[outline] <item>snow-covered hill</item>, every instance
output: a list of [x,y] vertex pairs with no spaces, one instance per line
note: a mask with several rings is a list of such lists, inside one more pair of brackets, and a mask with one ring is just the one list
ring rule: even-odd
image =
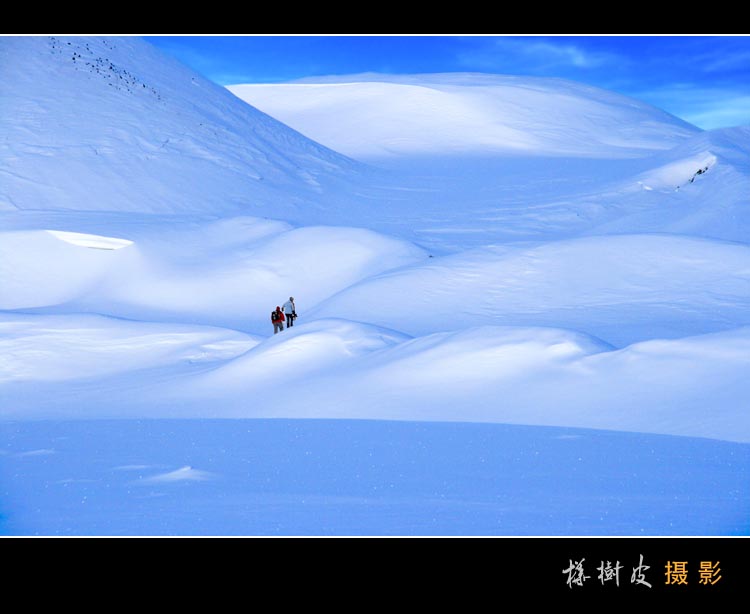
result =
[[660,110],[633,99],[593,87],[565,80],[496,75],[459,74],[386,75],[356,75],[279,84],[237,84],[228,88],[239,97],[321,143],[357,159],[374,160],[385,157],[508,154],[543,156],[631,157],[672,146],[699,129]]
[[382,191],[379,206],[386,214],[390,227],[381,219],[372,220],[380,230],[394,232],[439,252],[508,241],[562,239],[588,234],[671,232],[742,242],[750,236],[750,128],[734,128],[704,132],[643,102],[593,87],[563,80],[481,74],[427,75],[357,75],[279,84],[252,84],[229,86],[230,91],[315,139],[350,156],[396,170],[410,191]]
[[253,215],[292,211],[317,200],[330,183],[347,182],[358,165],[314,142],[248,105],[138,38],[0,37],[0,156],[3,180],[0,186],[0,209],[58,209],[157,212],[247,213]]

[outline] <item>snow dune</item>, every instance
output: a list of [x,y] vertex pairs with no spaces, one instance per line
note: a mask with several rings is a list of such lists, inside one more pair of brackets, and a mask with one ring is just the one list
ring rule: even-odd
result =
[[[15,382],[41,382],[50,381],[67,382],[71,380],[98,378],[115,374],[185,363],[200,363],[233,358],[258,343],[261,339],[230,330],[181,324],[170,324],[130,321],[94,315],[54,315],[34,316],[18,314],[0,313],[0,385]],[[105,404],[107,400],[105,393],[101,400]]]
[[46,230],[0,232],[0,309],[13,309],[65,303],[89,292],[108,275],[112,267],[127,260],[133,247],[119,250],[95,250],[61,240]]
[[260,219],[243,217],[194,224],[186,221],[168,226],[142,219],[144,228],[127,227],[130,239],[118,239],[118,246],[128,242],[127,248],[114,250],[86,249],[93,243],[98,246],[115,241],[81,233],[71,233],[75,240],[61,241],[44,231],[20,230],[0,233],[0,308],[11,309],[62,307],[67,311],[93,311],[139,319],[187,318],[194,323],[229,325],[266,334],[268,313],[295,292],[301,296],[300,309],[305,310],[363,278],[427,258],[424,251],[408,243],[363,229],[339,227],[293,227]]
[[637,341],[721,330],[750,322],[750,249],[745,245],[669,235],[616,235],[547,243],[530,247],[487,247],[441,258],[373,277],[351,287],[324,302],[312,312],[315,317],[331,317],[342,313],[353,319],[400,330],[413,335],[483,324],[556,326],[586,331],[615,345],[625,345]]
[[390,330],[344,320],[316,320],[309,324],[296,325],[282,334],[278,334],[239,357],[220,367],[204,378],[202,384],[205,395],[216,389],[244,391],[255,384],[262,387],[283,386],[291,380],[296,383],[304,378],[340,369],[359,357],[403,342],[410,337]]
[[[307,356],[320,363],[334,365],[325,372],[299,373],[291,387],[283,377],[254,378],[253,362],[236,358],[229,372],[237,375],[233,384],[226,386],[227,367],[205,372],[167,398],[180,399],[183,413],[200,415],[200,401],[192,407],[190,403],[210,390],[218,390],[223,414],[231,417],[340,418],[493,422],[578,427],[715,438],[750,443],[750,420],[743,406],[750,389],[744,376],[750,367],[750,327],[702,336],[638,343],[616,351],[594,338],[561,329],[482,327],[451,333],[439,333],[380,348],[343,362],[331,343],[307,349]],[[251,351],[260,357],[267,349],[261,344]],[[287,353],[294,366],[294,351]]]
[[671,340],[651,340],[617,349],[595,337],[560,328],[484,326],[410,338],[395,331],[345,320],[317,320],[266,338],[249,337],[229,330],[181,325],[126,323],[104,318],[8,314],[3,321],[3,415],[6,419],[36,418],[127,417],[326,418],[488,422],[588,428],[703,437],[750,443],[750,421],[743,402],[750,392],[745,375],[750,367],[750,327]]

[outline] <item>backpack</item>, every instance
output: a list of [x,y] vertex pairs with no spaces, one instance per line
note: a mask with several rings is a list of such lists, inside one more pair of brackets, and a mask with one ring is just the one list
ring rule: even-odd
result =
[[274,309],[271,314],[271,319],[272,323],[276,323],[276,322],[280,321],[280,318],[278,316],[276,311]]

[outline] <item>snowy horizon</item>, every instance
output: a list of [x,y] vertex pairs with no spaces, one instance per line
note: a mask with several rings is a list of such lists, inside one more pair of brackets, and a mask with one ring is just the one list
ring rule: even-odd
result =
[[652,104],[705,130],[750,124],[750,37],[739,36],[355,36],[331,36],[146,37],[149,41],[220,85],[227,86],[249,83],[286,83],[308,78],[318,80],[370,73],[386,75],[452,73],[478,73],[567,79],[613,91]]

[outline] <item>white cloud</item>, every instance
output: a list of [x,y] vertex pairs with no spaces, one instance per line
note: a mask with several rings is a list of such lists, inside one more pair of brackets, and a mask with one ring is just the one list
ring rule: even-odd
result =
[[558,63],[567,64],[581,68],[589,68],[599,66],[607,62],[608,58],[604,54],[598,53],[591,53],[573,45],[560,45],[547,42],[536,42],[526,47],[524,50],[525,55],[536,57],[544,61],[545,60],[551,63]]
[[705,129],[738,126],[750,126],[750,96],[742,96],[709,104],[701,105],[684,113],[683,117],[691,123]]
[[575,68],[588,69],[623,60],[612,53],[590,51],[572,43],[556,42],[544,39],[494,38],[481,40],[478,47],[460,53],[457,59],[462,65],[486,68],[500,68],[511,65],[519,69],[548,69],[554,67],[567,66]]
[[640,92],[633,95],[703,129],[711,129],[744,125],[750,125],[750,95],[743,91],[736,91],[726,88],[714,88],[696,87],[684,84],[674,84],[660,89]]
[[723,49],[718,49],[696,57],[693,63],[693,65],[699,68],[702,72],[709,73],[722,72],[738,70],[747,70],[750,66],[750,50],[739,51],[735,50],[728,52]]

